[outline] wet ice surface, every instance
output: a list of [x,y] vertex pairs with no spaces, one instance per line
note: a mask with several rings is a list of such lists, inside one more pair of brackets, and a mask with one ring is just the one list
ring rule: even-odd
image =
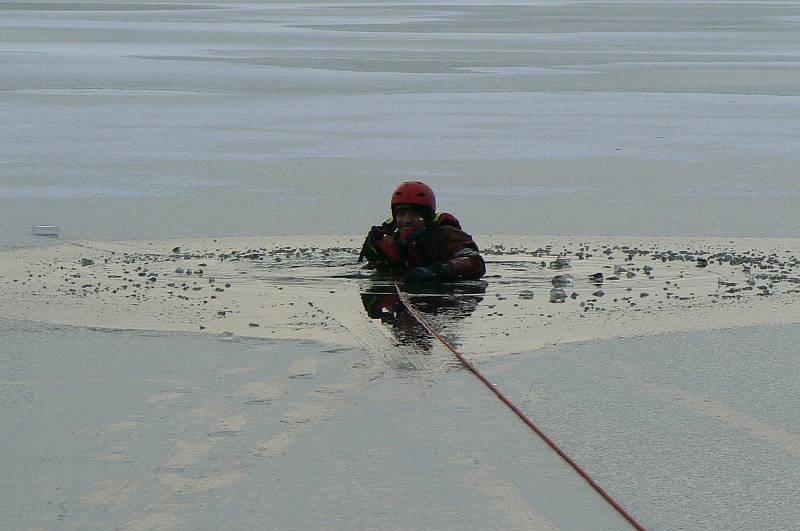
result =
[[617,494],[630,501],[628,509],[643,516],[646,524],[651,529],[787,529],[800,527],[800,515],[796,501],[796,479],[800,473],[800,407],[797,381],[800,326],[790,325],[593,342],[540,350],[533,355],[515,356],[486,364],[484,370],[524,404],[526,410],[604,484],[614,485]]
[[309,341],[280,341],[180,334],[93,330],[0,320],[5,345],[0,382],[0,419],[4,450],[0,458],[3,523],[11,528],[245,529],[278,528],[468,528],[607,529],[623,527],[617,517],[528,432],[497,413],[496,401],[474,386],[465,372],[447,372],[420,378],[400,369],[387,373],[378,370],[361,349],[336,348]]
[[[795,240],[568,238],[484,237],[478,240],[507,242],[482,245],[489,266],[485,280],[404,288],[437,326],[480,356],[502,355],[560,342],[748,325],[791,322],[800,282]],[[169,242],[77,242],[40,250],[23,250],[4,254],[7,265],[0,287],[13,304],[4,305],[10,317],[83,325],[128,328],[220,332],[271,337],[301,337],[311,333],[317,340],[351,344],[365,341],[365,313],[375,320],[389,322],[391,332],[412,337],[420,336],[406,318],[397,318],[393,282],[363,269],[357,262],[359,237],[310,237],[304,238],[184,240]]]
[[[491,521],[512,528],[625,528],[605,504],[398,306],[391,280],[374,276],[356,264],[360,237],[274,238],[191,239],[147,242],[81,242],[2,253],[0,316],[100,327],[69,329],[70,340],[44,325],[10,325],[2,388],[4,433],[10,434],[5,477],[69,477],[27,510],[10,512],[22,526],[55,520],[102,528],[132,514],[137,526],[218,527],[231,520],[254,529],[267,514],[282,527],[486,527]],[[637,517],[654,528],[690,527],[696,522],[723,529],[733,521],[795,521],[792,480],[798,472],[784,462],[799,449],[791,355],[797,327],[736,330],[746,324],[796,322],[800,276],[797,240],[486,237],[487,278],[480,281],[403,288],[426,318],[531,415]],[[13,500],[25,499],[39,484],[22,482],[9,489]],[[590,339],[667,333],[657,337],[599,342]],[[312,499],[315,510],[298,512],[297,499]],[[680,334],[674,332],[725,328],[724,332]],[[148,334],[100,329],[165,330]],[[96,434],[90,445],[74,434]],[[555,351],[547,344],[578,341]],[[59,435],[54,440],[39,436],[47,429]],[[169,335],[169,329],[201,334]],[[39,440],[32,453],[25,440]],[[217,511],[220,494],[228,501]]]
[[[296,246],[262,240],[186,240],[182,242],[89,242],[4,253],[0,314],[101,327],[93,330],[16,322],[4,325],[2,421],[9,449],[0,462],[4,478],[35,477],[48,480],[8,484],[10,521],[25,527],[60,522],[78,527],[106,527],[130,520],[139,527],[218,528],[234,520],[241,528],[258,528],[267,516],[280,527],[487,527],[625,528],[586,486],[397,305],[390,280],[375,277],[356,266],[357,248],[347,240],[326,246],[311,238]],[[511,241],[483,247],[490,268],[486,281],[405,288],[416,307],[646,525],[653,528],[703,527],[724,529],[736,522],[765,522],[768,527],[798,520],[792,497],[799,438],[793,363],[797,326],[731,329],[730,314],[751,307],[770,323],[796,318],[798,268],[796,240],[771,245],[762,240],[649,240],[535,239],[540,245]],[[587,339],[580,334],[655,333],[658,322],[674,331],[723,326],[727,330],[574,344],[528,352],[548,335],[554,342]],[[136,332],[101,328],[160,328],[203,333]],[[378,314],[369,320],[366,298],[378,297]],[[564,289],[564,302],[551,302],[552,290]],[[298,499],[312,502],[315,510],[298,510]],[[338,342],[335,346],[308,340],[316,337]]]

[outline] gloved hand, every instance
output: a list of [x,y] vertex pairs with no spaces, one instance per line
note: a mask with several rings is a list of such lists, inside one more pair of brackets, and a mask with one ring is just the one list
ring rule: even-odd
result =
[[364,241],[358,261],[361,262],[366,258],[368,262],[377,263],[386,260],[378,246],[378,245],[389,233],[385,227],[381,226],[373,226]]
[[408,284],[436,281],[448,281],[452,276],[452,268],[447,264],[436,263],[426,267],[415,267],[411,269],[404,275],[403,279],[404,283],[410,283]]

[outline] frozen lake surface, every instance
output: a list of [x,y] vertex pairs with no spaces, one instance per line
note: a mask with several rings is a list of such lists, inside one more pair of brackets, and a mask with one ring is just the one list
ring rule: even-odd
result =
[[[4,452],[0,458],[1,511],[9,528],[148,529],[468,528],[606,529],[625,528],[620,518],[528,430],[497,407],[498,401],[474,384],[466,371],[418,371],[414,359],[421,353],[397,352],[395,368],[376,367],[374,353],[327,347],[318,343],[177,334],[90,330],[0,321],[0,332],[13,351],[1,361],[0,400]],[[446,368],[447,352],[428,353]]]
[[0,136],[0,223],[4,245],[29,243],[30,225],[49,223],[61,226],[65,234],[90,240],[209,235],[356,233],[385,216],[387,196],[400,179],[423,178],[439,191],[441,207],[457,213],[468,227],[478,233],[792,236],[796,234],[800,104],[800,6],[785,2],[605,2],[577,5],[566,2],[516,2],[493,6],[477,3],[375,2],[353,4],[279,3],[5,3],[0,24]]
[[[393,284],[364,273],[356,263],[356,237],[319,238],[276,237],[75,243],[0,253],[0,405],[4,452],[0,462],[10,521],[17,527],[45,527],[54,520],[76,528],[107,528],[131,521],[131,528],[259,528],[266,517],[278,527],[617,529],[621,523],[584,482],[398,306]],[[579,461],[606,488],[650,528],[731,528],[736,523],[772,528],[799,521],[794,497],[800,441],[797,366],[799,240],[565,237],[532,252],[545,238],[528,235],[484,251],[491,274],[485,280],[430,286],[408,295],[427,319]],[[556,278],[569,279],[562,303],[552,302]]]
[[[393,367],[376,365],[376,354],[356,349],[335,349],[316,343],[177,334],[106,331],[0,321],[0,331],[9,350],[0,362],[0,419],[4,451],[0,460],[3,520],[12,528],[75,528],[188,529],[273,528],[449,528],[626,529],[624,523],[566,466],[466,371],[455,369],[446,350],[395,352]],[[800,450],[797,381],[800,327],[792,325],[574,344],[483,362],[480,368],[650,529],[785,529],[800,526],[795,496]]]
[[[0,14],[0,249],[74,239],[115,240],[260,235],[359,234],[386,217],[390,191],[402,180],[422,178],[437,190],[440,208],[457,214],[467,230],[494,246],[493,234],[556,235],[796,237],[800,208],[800,4],[780,1],[513,1],[493,5],[478,1],[252,2],[3,2]],[[231,335],[91,330],[0,318],[0,492],[0,512],[10,527],[164,529],[298,527],[625,529],[621,521],[442,351],[371,347],[342,349],[318,342],[241,339]],[[486,371],[636,515],[651,528],[800,528],[796,503],[799,449],[797,324],[575,343],[481,360]],[[515,329],[515,342],[534,334],[506,308],[521,301],[506,298],[505,306],[479,306],[474,318]],[[47,274],[68,285],[58,270],[20,273],[33,294],[23,303],[49,306],[48,319],[58,321],[41,278]],[[33,225],[58,225],[62,239],[34,239]],[[536,323],[551,330],[571,324],[556,311]],[[142,306],[117,307],[121,316],[141,316]],[[512,280],[522,287],[530,268],[521,265]],[[777,306],[767,312],[785,321],[796,319]],[[83,311],[69,300],[63,314]],[[360,315],[353,328],[374,324]],[[282,325],[310,327],[308,319]],[[490,294],[505,286],[495,277]]]
[[603,483],[622,486],[619,495],[631,500],[631,511],[642,515],[649,529],[787,529],[800,527],[800,516],[795,499],[800,449],[800,420],[796,374],[800,370],[799,325],[788,325],[592,342],[540,350],[533,355],[504,359],[486,370],[512,394],[522,398],[525,408],[549,430]]

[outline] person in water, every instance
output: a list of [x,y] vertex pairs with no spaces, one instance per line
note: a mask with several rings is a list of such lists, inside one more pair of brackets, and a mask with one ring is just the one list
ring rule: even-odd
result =
[[379,226],[373,226],[363,244],[359,261],[367,260],[367,268],[374,269],[402,279],[406,283],[440,281],[444,282],[479,278],[485,274],[485,264],[477,246],[470,235],[462,230],[459,222],[452,214],[436,212],[436,200],[433,190],[427,185],[419,181],[403,182],[393,193],[391,199],[392,217]]

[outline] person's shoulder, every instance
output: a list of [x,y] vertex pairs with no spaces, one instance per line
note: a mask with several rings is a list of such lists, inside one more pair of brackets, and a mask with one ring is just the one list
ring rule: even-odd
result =
[[439,234],[450,234],[465,233],[462,229],[455,227],[451,225],[438,225],[433,228],[433,232]]
[[460,228],[455,227],[451,225],[439,225],[432,230],[434,237],[438,240],[444,239],[453,240],[462,240],[471,241],[472,237],[470,235]]
[[461,230],[461,225],[459,220],[452,214],[447,212],[438,212],[434,214],[433,223],[437,226],[451,226]]

